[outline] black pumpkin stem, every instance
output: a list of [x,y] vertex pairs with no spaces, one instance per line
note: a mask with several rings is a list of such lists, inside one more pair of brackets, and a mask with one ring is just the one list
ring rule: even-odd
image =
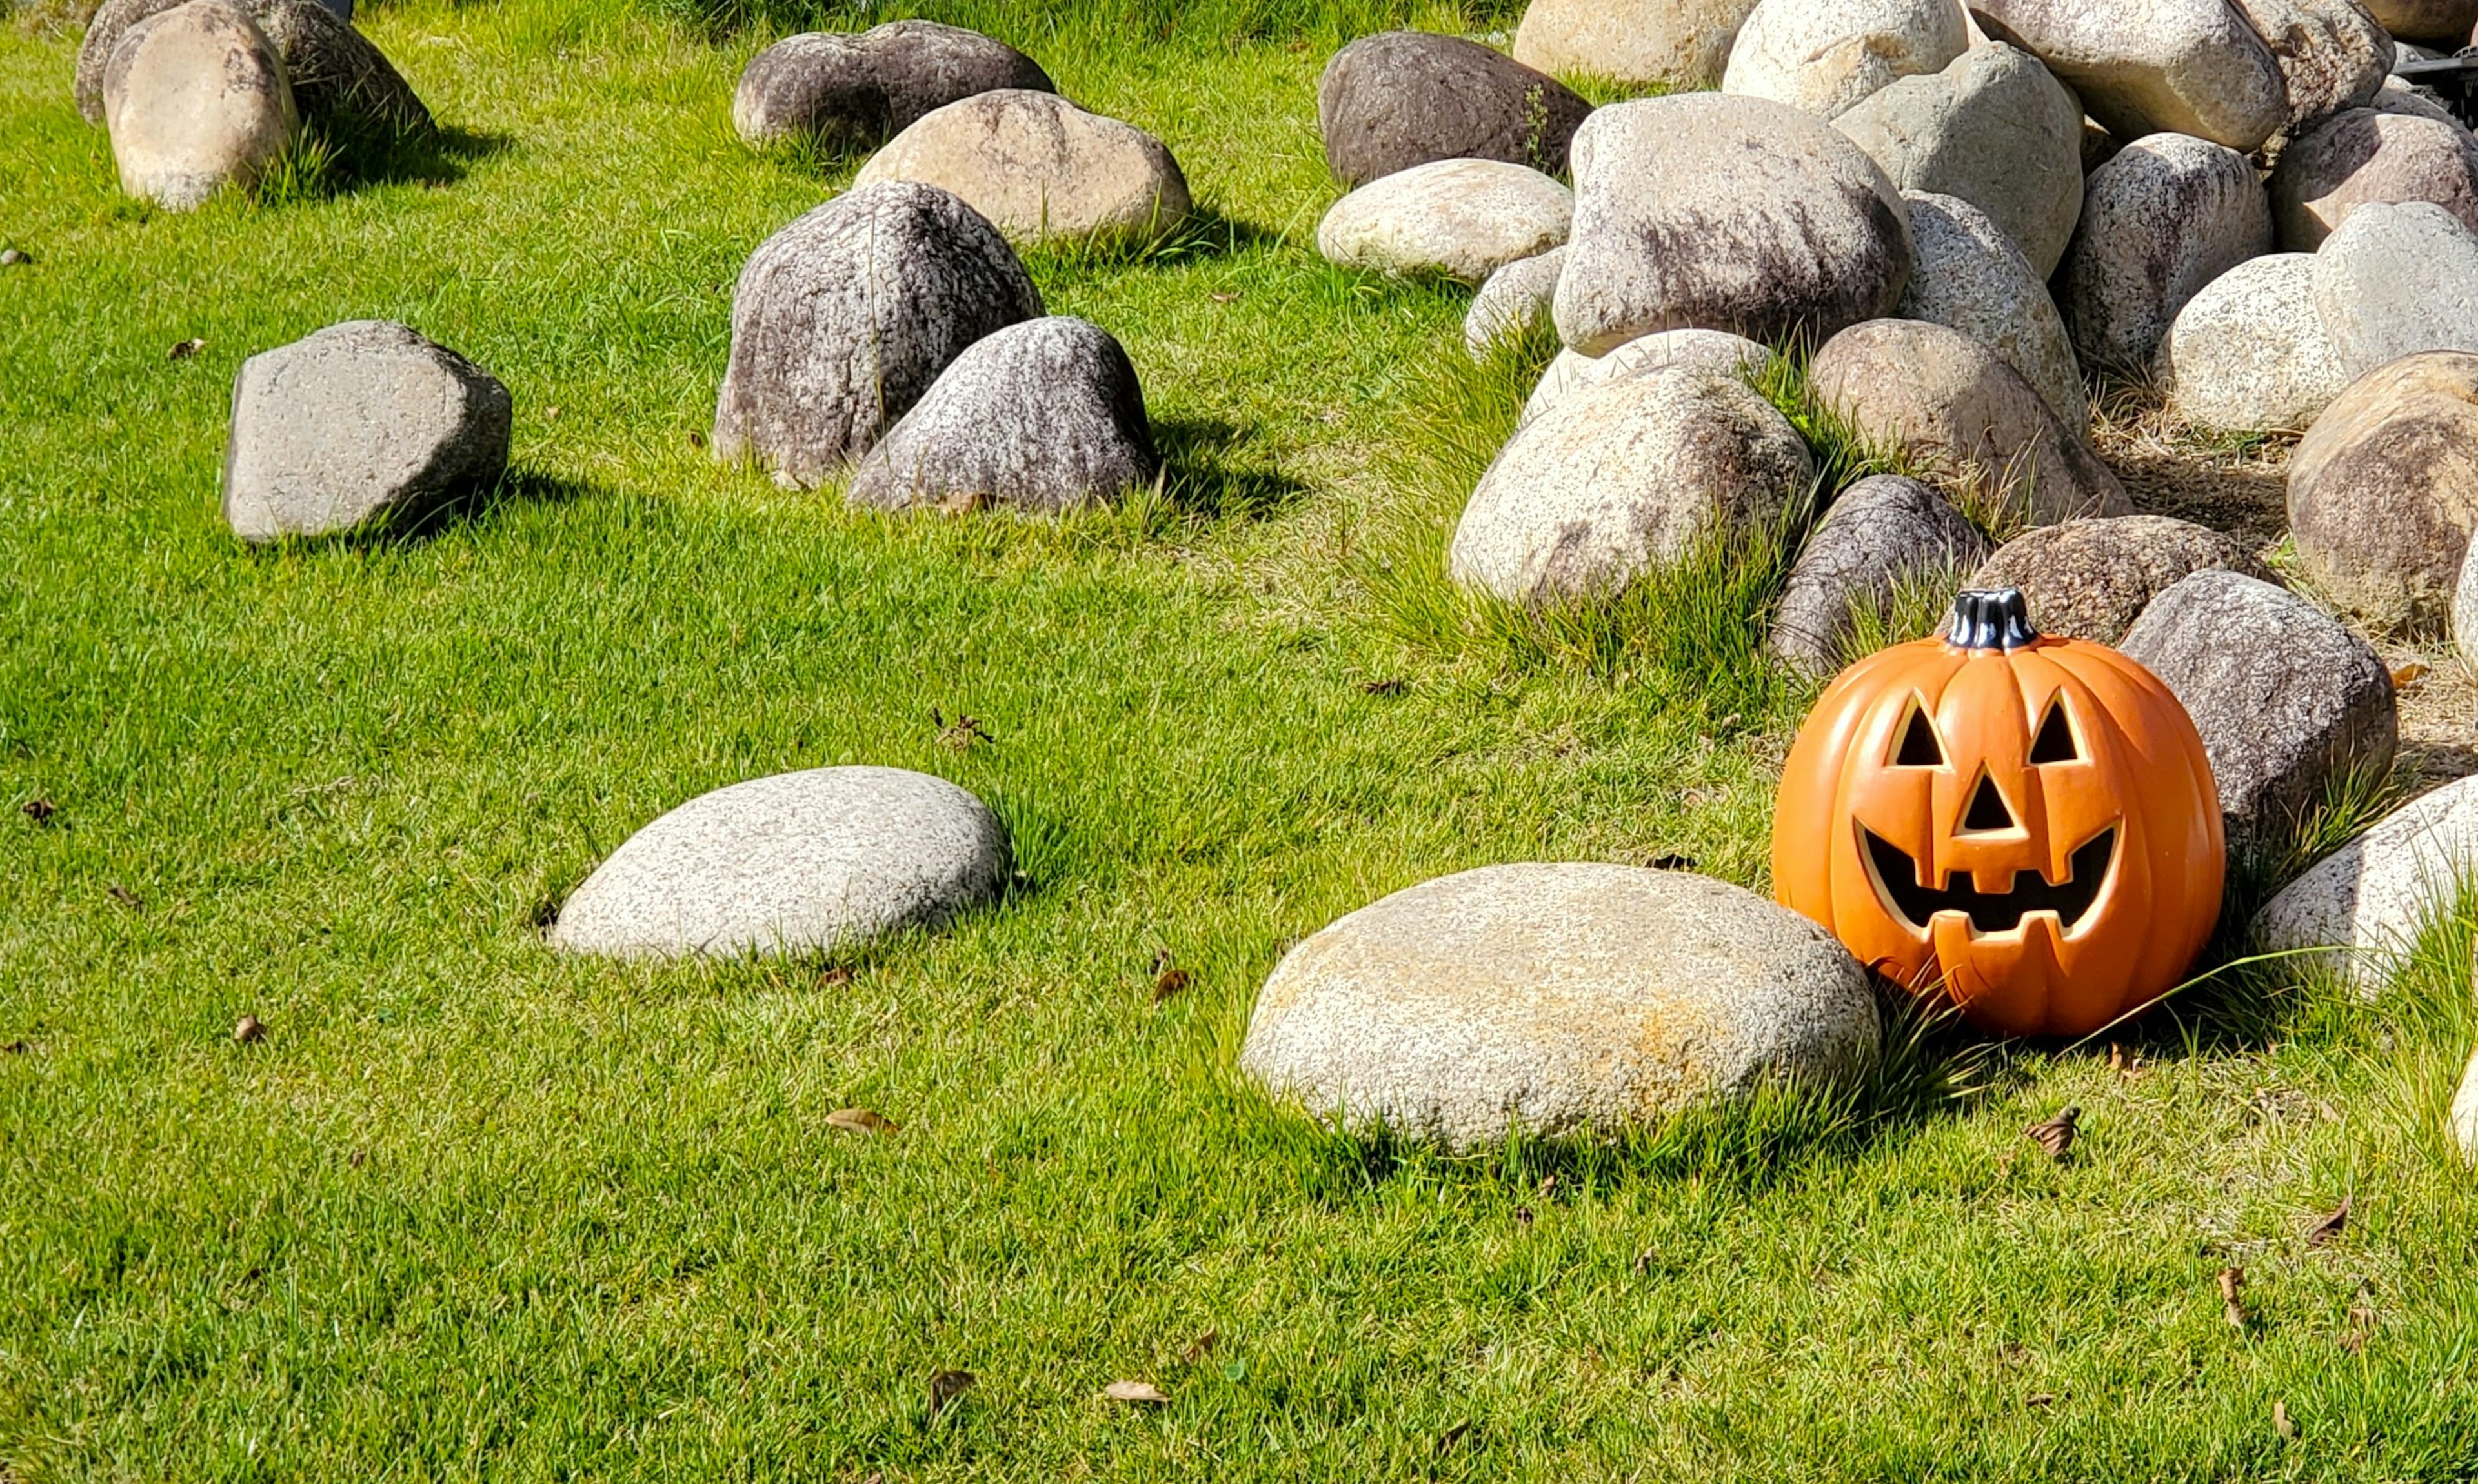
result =
[[2041,637],[2030,622],[2023,594],[2017,587],[1982,591],[1964,591],[1957,595],[1947,641],[1958,648],[1978,651],[2010,651],[2035,644]]

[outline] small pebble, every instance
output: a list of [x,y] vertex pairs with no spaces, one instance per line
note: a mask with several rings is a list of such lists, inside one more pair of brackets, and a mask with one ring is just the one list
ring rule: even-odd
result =
[[31,255],[15,247],[0,249],[0,266],[13,266],[32,264],[34,260]]
[[253,1014],[244,1014],[235,1027],[231,1035],[236,1043],[248,1044],[263,1041],[266,1031],[263,1022]]

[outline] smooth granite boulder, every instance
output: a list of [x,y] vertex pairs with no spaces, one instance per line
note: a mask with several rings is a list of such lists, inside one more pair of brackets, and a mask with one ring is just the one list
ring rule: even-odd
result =
[[2314,257],[2300,253],[2280,253],[2248,260],[2213,280],[2179,311],[2160,350],[2161,382],[2171,406],[2198,426],[2232,432],[2306,429],[2339,395],[2350,380],[2328,335],[2314,294]]
[[1543,371],[1519,420],[1524,426],[1576,391],[1600,384],[1675,369],[1686,369],[1745,381],[1763,374],[1776,359],[1774,351],[1757,342],[1727,332],[1690,329],[1657,333],[1629,341],[1598,359],[1562,349]]
[[1737,33],[1757,0],[1530,0],[1515,35],[1512,56],[1519,62],[1549,74],[1593,76],[1623,84],[1656,84],[1683,91],[1718,88]]
[[2417,934],[2440,914],[2453,910],[2460,887],[2478,876],[2478,775],[2448,782],[2406,804],[2314,866],[2275,895],[2252,921],[2252,939],[2260,951],[2276,952],[2319,948],[2337,949],[2327,961],[2347,980],[2371,995],[2398,956],[2414,946]]
[[1377,179],[1350,192],[1329,208],[1317,228],[1318,249],[1330,263],[1400,275],[1435,274],[1477,285],[1501,267],[1549,251],[1566,241],[1573,212],[1573,194],[1560,183],[1527,166],[1487,160],[1444,160]]
[[171,211],[193,211],[227,185],[247,190],[283,154],[292,139],[297,121],[291,88],[273,47],[245,12],[224,0],[194,0],[131,26],[114,54],[105,75],[106,111],[114,163],[123,191]]
[[2088,179],[2084,214],[2058,277],[2058,301],[2084,365],[2137,371],[2150,362],[2180,310],[2203,288],[2241,263],[2273,250],[2273,230],[2268,202],[2253,165],[2237,151],[2193,137],[2160,133],[2134,140]]
[[1897,317],[1938,323],[1985,342],[2036,389],[2061,422],[2078,437],[2086,437],[2089,424],[2087,397],[2071,341],[2044,281],[1993,219],[1965,201],[1950,196],[1911,193],[1907,198],[1918,262],[1896,312]]
[[2315,306],[2336,357],[2349,377],[2364,377],[2408,356],[2433,351],[2478,351],[2478,235],[2440,206],[2429,202],[2366,203],[2354,210],[2313,257],[2312,279]]
[[1519,340],[1538,328],[1554,326],[1554,304],[1556,282],[1562,270],[1565,249],[1562,244],[1544,253],[1511,262],[1491,272],[1481,285],[1464,319],[1464,342],[1474,360],[1483,360],[1498,343]]
[[2016,588],[2024,593],[2030,620],[2040,633],[2116,645],[2157,595],[2196,572],[2225,569],[2268,582],[2273,575],[2235,539],[2206,527],[2162,515],[2133,515],[2067,521],[2028,531],[2005,542],[1968,578],[1965,587],[1976,590]]
[[1035,62],[1011,46],[974,31],[923,19],[901,19],[855,33],[812,32],[788,37],[757,53],[743,72],[733,99],[733,124],[743,139],[756,146],[806,136],[834,147],[873,147],[946,104],[996,89],[1055,91],[1051,80]]
[[856,172],[853,189],[900,180],[935,186],[957,196],[1014,241],[1059,240],[1109,243],[1149,242],[1169,236],[1186,221],[1192,207],[1188,186],[1176,160],[1159,139],[1131,124],[1087,112],[1049,91],[1010,88],[980,92],[931,111],[898,133]]
[[[299,118],[331,136],[330,143],[341,143],[359,134],[400,135],[426,133],[433,127],[432,114],[380,50],[335,10],[315,0],[234,0],[269,41],[288,80]],[[78,57],[74,91],[80,112],[90,123],[105,123],[104,73],[128,29],[185,2],[181,0],[106,0],[88,24]]]
[[2241,153],[2255,150],[2290,119],[2287,81],[2278,60],[2239,8],[2226,0],[2142,0],[2141,5],[2095,4],[2088,0],[1974,0],[1973,13],[1988,37],[2035,54],[2081,96],[2090,115],[2119,138],[2131,141],[2160,132],[2205,138]]
[[1766,651],[1808,676],[1830,676],[1858,658],[1846,649],[1858,608],[1887,616],[1901,584],[1949,572],[1956,576],[1985,557],[1989,542],[1964,516],[1928,486],[1899,475],[1879,475],[1860,480],[1839,494],[1808,536],[1783,586],[1766,640]]
[[1457,159],[1485,159],[1524,165],[1554,175],[1565,171],[1569,141],[1592,105],[1558,81],[1476,41],[1429,32],[1398,31],[1364,37],[1340,49],[1328,63],[1317,88],[1319,119],[1327,163],[1334,175],[1353,187],[1430,162]]
[[2377,632],[2440,629],[2461,573],[2473,526],[2478,526],[2478,354],[2435,351],[2394,361],[2354,382],[2331,404],[2300,441],[2289,464],[2287,507],[2296,557],[2317,587]]
[[2340,113],[2314,125],[2284,148],[2269,183],[2281,247],[2293,252],[2313,252],[2357,209],[2370,202],[2428,201],[2442,207],[2465,225],[2478,232],[2478,138],[2455,121],[2360,107]]
[[1937,72],[1964,53],[1970,39],[1960,0],[1760,0],[1738,31],[1723,79],[1722,91],[1772,99],[1829,119],[1899,78]]

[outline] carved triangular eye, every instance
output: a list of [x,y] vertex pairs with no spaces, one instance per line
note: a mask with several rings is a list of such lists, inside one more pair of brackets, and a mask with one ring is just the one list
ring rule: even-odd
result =
[[2062,702],[2053,700],[2028,755],[2028,763],[2037,765],[2077,761],[2081,757]]
[[1914,705],[1909,714],[1894,761],[1897,767],[1942,767],[1945,762],[1943,751],[1923,708]]

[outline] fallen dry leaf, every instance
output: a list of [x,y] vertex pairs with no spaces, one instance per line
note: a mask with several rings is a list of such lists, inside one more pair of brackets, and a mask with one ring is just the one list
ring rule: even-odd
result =
[[1240,297],[1236,292],[1221,291],[1212,291],[1207,295],[1212,301],[1219,304],[1227,304],[1235,301]]
[[853,981],[853,972],[849,968],[840,967],[824,970],[818,980],[820,988],[838,988],[848,985]]
[[1189,1345],[1180,1354],[1180,1359],[1183,1364],[1194,1366],[1210,1355],[1218,1344],[1218,1329],[1209,1328]]
[[206,342],[200,338],[192,338],[173,343],[167,353],[167,360],[176,362],[194,358],[204,347]]
[[135,910],[143,911],[144,900],[123,885],[114,884],[106,889],[112,898],[125,907]]
[[933,1419],[974,1386],[978,1378],[972,1372],[954,1370],[945,1370],[933,1373],[928,1382],[928,1415]]
[[2237,1267],[2226,1267],[2218,1274],[2218,1285],[2224,1303],[2224,1317],[2229,1324],[2240,1330],[2246,1329],[2248,1319],[2239,1295],[2245,1279],[2244,1269]]
[[2053,1118],[2031,1126],[2025,1132],[2036,1142],[2055,1160],[2062,1161],[2075,1142],[2080,1109],[2070,1104]]
[[1466,1420],[1453,1425],[1440,1435],[1435,1447],[1436,1453],[1443,1454],[1465,1441],[1473,1432],[1474,1424]]
[[976,742],[996,741],[994,737],[978,718],[968,714],[960,714],[951,725],[947,724],[940,710],[932,708],[932,723],[938,727],[938,740],[941,744],[957,751],[967,750]]
[[1397,677],[1376,680],[1362,683],[1360,688],[1363,692],[1373,696],[1387,697],[1398,696],[1407,692],[1409,682],[1405,679]]
[[825,1120],[828,1126],[849,1132],[872,1135],[896,1133],[898,1125],[871,1109],[860,1107],[848,1107],[830,1112]]
[[2055,1395],[2043,1392],[2031,1394],[2026,1399],[2026,1405],[2035,1408],[2042,1408],[2054,1405],[2057,1399]]
[[2363,1306],[2353,1306],[2346,1311],[2350,1327],[2338,1337],[2339,1344],[2353,1354],[2362,1353],[2372,1333],[2375,1320],[2372,1309]]
[[1167,1403],[1170,1397],[1150,1382],[1138,1380],[1121,1379],[1109,1383],[1101,1394],[1104,1398],[1121,1403],[1154,1405]]
[[2284,1400],[2276,1399],[2273,1404],[2272,1415],[2275,1431],[2285,1440],[2293,1440],[2297,1435],[2297,1430],[2288,1412]]
[[244,1014],[237,1023],[231,1034],[235,1043],[247,1044],[261,1042],[266,1034],[265,1024],[253,1014]]
[[1654,1261],[1654,1253],[1648,1249],[1638,1253],[1632,1261],[1632,1270],[1637,1275],[1649,1272]]
[[1191,985],[1191,977],[1187,970],[1170,967],[1159,973],[1154,983],[1153,1001],[1158,1004],[1185,991]]
[[555,405],[546,408],[544,414],[545,420],[556,420],[561,413],[561,409]]
[[2429,671],[2429,667],[2422,663],[2411,662],[2390,668],[2390,677],[2396,689],[2406,689],[2424,677]]
[[2306,1240],[2310,1245],[2324,1245],[2337,1239],[2345,1229],[2351,1211],[2353,1197],[2345,1196],[2339,1206],[2308,1232]]

